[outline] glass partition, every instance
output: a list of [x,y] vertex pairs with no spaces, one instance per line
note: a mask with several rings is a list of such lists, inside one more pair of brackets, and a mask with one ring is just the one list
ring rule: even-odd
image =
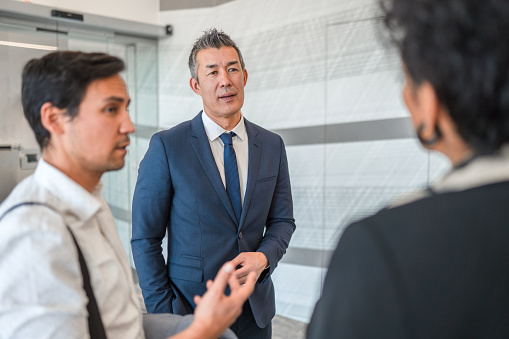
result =
[[[148,146],[147,129],[154,129],[158,123],[157,40],[121,35],[108,31],[76,29],[57,22],[5,18],[0,16],[0,103],[0,119],[0,146],[13,148],[17,150],[35,150],[39,148],[31,130],[23,115],[20,98],[21,80],[21,71],[26,62],[33,58],[39,58],[53,50],[71,50],[91,52],[105,52],[122,58],[126,63],[126,70],[121,74],[126,81],[131,98],[130,115],[138,131],[132,136],[125,167],[118,171],[107,173],[103,176],[103,194],[110,206],[115,217],[118,232],[125,250],[133,265],[130,245],[131,231],[131,203],[138,165]],[[15,183],[6,183],[1,185],[10,191]],[[0,166],[6,166],[3,162]]]

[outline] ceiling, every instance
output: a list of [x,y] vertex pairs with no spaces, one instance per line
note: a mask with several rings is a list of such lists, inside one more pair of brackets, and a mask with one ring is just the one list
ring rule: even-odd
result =
[[195,8],[210,7],[216,6],[227,2],[234,1],[232,0],[160,0],[160,11],[174,10],[183,9]]

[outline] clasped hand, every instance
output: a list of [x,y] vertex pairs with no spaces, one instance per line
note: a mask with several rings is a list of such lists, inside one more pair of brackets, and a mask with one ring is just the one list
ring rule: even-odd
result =
[[235,267],[241,267],[235,270],[235,274],[240,284],[246,283],[247,278],[250,272],[256,272],[256,281],[258,279],[265,268],[268,264],[268,260],[264,254],[260,252],[241,252],[237,257],[229,262]]

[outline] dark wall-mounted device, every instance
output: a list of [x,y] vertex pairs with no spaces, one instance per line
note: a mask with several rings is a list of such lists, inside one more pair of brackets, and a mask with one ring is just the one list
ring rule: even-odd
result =
[[64,18],[79,21],[83,21],[83,15],[74,13],[57,10],[52,10],[51,12],[51,16],[53,17]]
[[170,25],[166,25],[165,30],[166,35],[171,36],[173,32],[173,27]]

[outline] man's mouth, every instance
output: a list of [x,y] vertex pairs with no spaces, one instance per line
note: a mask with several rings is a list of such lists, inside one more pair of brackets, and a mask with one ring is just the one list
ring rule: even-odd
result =
[[115,149],[117,150],[121,150],[125,151],[127,150],[127,146],[131,145],[129,140],[126,141],[124,141],[118,144],[117,145]]
[[237,94],[231,93],[227,93],[225,94],[220,96],[219,99],[226,102],[233,100],[236,95]]

